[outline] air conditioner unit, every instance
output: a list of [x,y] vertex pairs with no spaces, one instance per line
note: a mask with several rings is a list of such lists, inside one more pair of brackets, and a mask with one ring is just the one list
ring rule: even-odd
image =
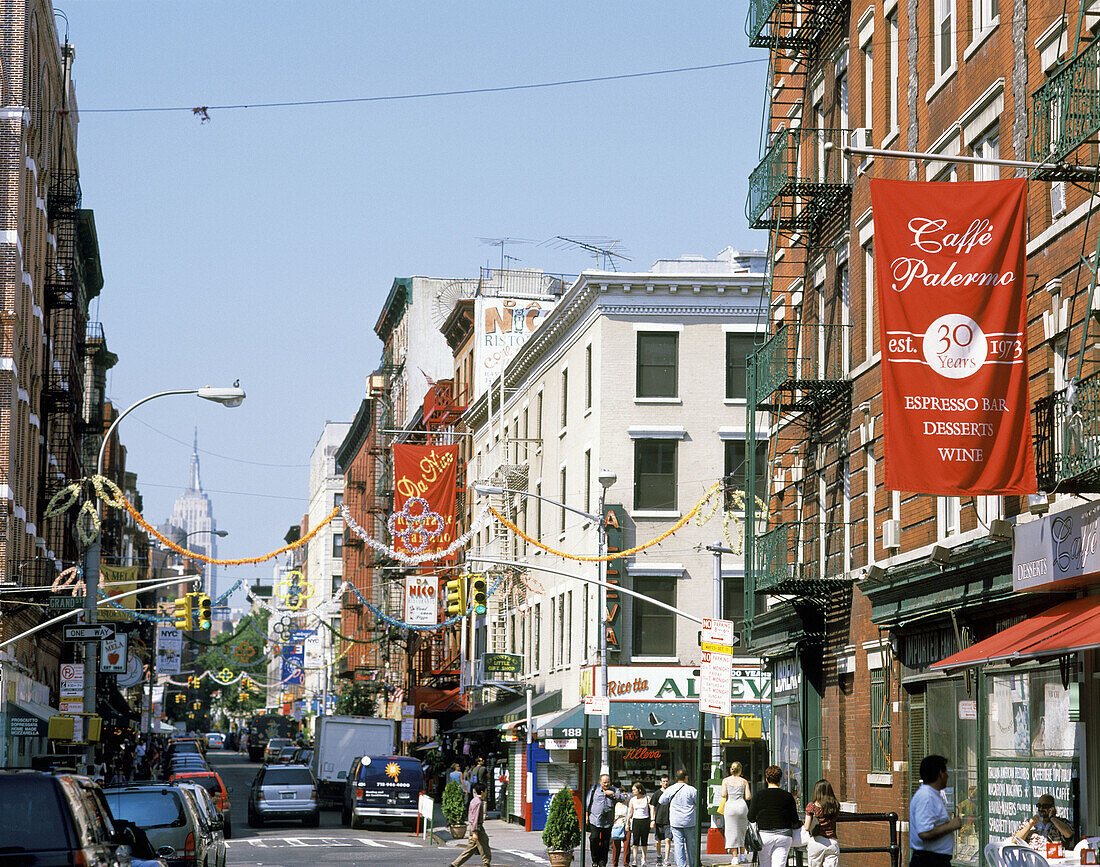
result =
[[884,548],[892,549],[900,548],[900,520],[894,519],[884,520],[882,527],[882,543]]
[[1050,201],[1052,218],[1056,218],[1060,217],[1066,213],[1065,181],[1056,181],[1051,184],[1050,191]]

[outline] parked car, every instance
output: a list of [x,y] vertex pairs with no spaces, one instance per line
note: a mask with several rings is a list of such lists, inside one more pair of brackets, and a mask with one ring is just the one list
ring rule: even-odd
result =
[[418,814],[419,796],[424,789],[424,777],[420,762],[410,757],[394,756],[363,756],[353,761],[346,780],[342,813],[342,824],[357,829],[368,819],[398,818],[415,823]]
[[201,848],[204,853],[203,867],[226,867],[227,849],[225,841],[223,821],[206,789],[201,785],[184,782],[176,784],[182,790],[199,817],[199,822],[203,835],[203,839]]
[[20,867],[33,864],[37,867],[61,867],[79,864],[89,867],[129,867],[129,855],[118,852],[122,841],[115,828],[111,813],[98,786],[89,778],[74,774],[0,770],[0,867]]
[[280,764],[286,764],[297,763],[296,758],[300,748],[295,746],[289,746],[281,748],[273,763]]
[[257,775],[251,786],[248,803],[248,821],[252,827],[261,827],[268,820],[301,819],[305,827],[319,827],[320,815],[315,780],[308,767],[301,765],[265,765]]
[[263,759],[264,763],[269,763],[276,760],[281,750],[285,747],[294,747],[294,741],[289,738],[273,738],[268,740],[264,753]]
[[199,772],[211,770],[203,758],[199,756],[181,756],[170,760],[165,769],[165,777],[168,778],[176,774],[184,772]]
[[205,738],[187,736],[179,738],[173,740],[171,744],[171,754],[183,752],[196,752],[205,756],[207,746]]
[[301,764],[311,766],[312,759],[314,751],[313,747],[299,747],[295,752],[292,764]]
[[192,783],[204,787],[209,794],[224,823],[224,837],[230,840],[232,831],[231,820],[231,804],[229,795],[232,791],[232,787],[226,787],[219,774],[212,770],[206,771],[186,771],[173,775],[168,782],[175,783]]
[[205,832],[198,809],[179,787],[160,783],[135,783],[105,789],[103,794],[112,815],[128,820],[144,831],[157,852],[167,847],[173,851],[164,858],[170,867],[215,867],[207,864],[209,833]]
[[208,748],[222,749],[225,747],[226,735],[220,732],[208,732],[205,736]]

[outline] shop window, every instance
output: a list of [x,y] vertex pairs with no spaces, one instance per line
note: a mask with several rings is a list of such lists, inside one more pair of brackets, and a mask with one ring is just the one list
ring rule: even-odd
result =
[[892,772],[891,753],[891,710],[889,698],[889,687],[886,667],[870,671],[871,747],[872,751],[871,772],[887,774]]
[[638,332],[637,340],[636,396],[640,398],[677,398],[678,333],[674,332]]
[[744,400],[747,396],[746,376],[747,358],[754,352],[755,340],[754,335],[741,333],[727,332],[726,337],[726,387],[725,396],[727,400]]
[[667,511],[676,509],[676,452],[677,444],[675,440],[635,440],[635,476],[634,509],[639,510],[658,510]]
[[783,779],[781,786],[791,792],[800,808],[804,802],[802,796],[803,773],[802,766],[802,722],[798,699],[774,705],[773,720],[775,747],[774,752],[774,761],[783,770]]
[[[633,606],[632,652],[634,657],[646,656],[672,658],[676,657],[676,618],[672,612],[635,598]],[[672,606],[676,606],[676,595],[675,578],[639,576],[634,579],[634,590],[651,598]]]

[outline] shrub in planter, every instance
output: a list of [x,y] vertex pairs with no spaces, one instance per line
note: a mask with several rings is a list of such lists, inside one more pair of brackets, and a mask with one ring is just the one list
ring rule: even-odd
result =
[[466,814],[465,805],[465,800],[461,786],[456,780],[449,780],[444,788],[442,798],[442,809],[446,822],[452,829],[461,827],[463,834],[452,834],[457,838],[465,835]]
[[[542,840],[551,856],[558,853],[569,856],[560,862],[567,863],[572,859],[573,850],[583,841],[572,790],[567,787],[556,793],[550,804]],[[558,863],[557,859],[551,857],[551,863]]]

